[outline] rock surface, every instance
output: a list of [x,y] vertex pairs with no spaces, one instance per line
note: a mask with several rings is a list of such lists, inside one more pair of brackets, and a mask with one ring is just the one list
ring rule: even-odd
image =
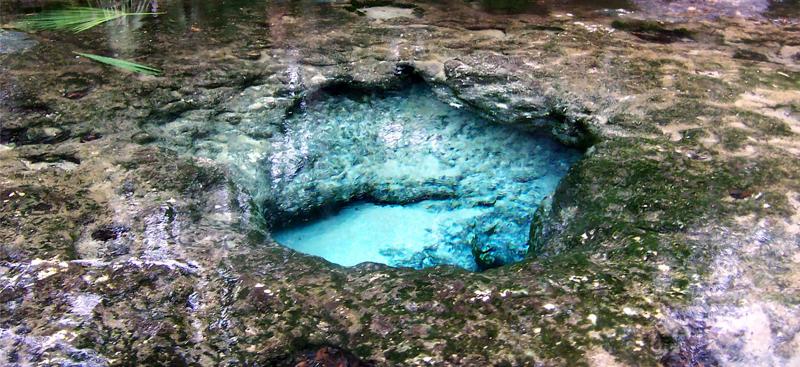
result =
[[[295,365],[315,351],[333,347],[332,357],[378,365],[796,365],[800,359],[800,139],[800,26],[795,14],[769,3],[754,7],[737,2],[641,1],[604,10],[578,3],[537,8],[487,7],[484,2],[418,2],[411,16],[376,19],[360,15],[357,9],[374,6],[403,7],[401,2],[308,2],[258,2],[233,6],[210,2],[160,4],[167,15],[131,23],[117,32],[102,27],[79,35],[53,32],[30,34],[37,44],[21,53],[0,53],[0,358],[7,365],[61,364],[104,365]],[[449,90],[446,102],[458,103],[495,121],[548,133],[565,143],[589,149],[536,214],[526,261],[476,274],[444,266],[420,271],[367,264],[345,269],[282,247],[272,242],[238,168],[194,148],[230,125],[256,139],[268,138],[292,108],[324,87],[338,83],[357,88],[395,87],[409,67],[431,85]],[[72,57],[74,51],[114,54],[166,70],[163,77],[135,76]],[[178,121],[196,121],[166,135],[160,127]],[[14,1],[14,15],[30,10]]]

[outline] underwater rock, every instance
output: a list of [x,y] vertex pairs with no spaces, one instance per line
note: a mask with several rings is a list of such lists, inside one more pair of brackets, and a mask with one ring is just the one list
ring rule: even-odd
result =
[[755,51],[744,49],[738,49],[733,53],[733,58],[745,60],[748,60],[762,62],[766,62],[770,59],[765,55],[761,53]]
[[[340,2],[239,2],[234,6],[203,2],[158,2],[167,13],[147,25],[126,52],[158,61],[169,77],[138,78],[96,65],[74,62],[66,44],[108,46],[105,32],[77,36],[47,32],[54,39],[20,53],[0,55],[0,284],[0,364],[117,365],[293,365],[328,345],[376,365],[508,366],[723,365],[793,365],[798,359],[798,229],[800,206],[797,148],[798,72],[793,48],[765,63],[733,58],[736,49],[797,44],[798,30],[789,1],[781,7],[780,19],[764,19],[746,8],[753,2],[639,1],[608,11],[604,1],[572,14],[573,2],[552,4],[546,14],[485,12],[483,2],[419,2],[424,19],[399,18],[378,22],[348,11]],[[258,206],[270,192],[250,192],[238,184],[260,182],[252,167],[265,167],[262,142],[286,136],[286,114],[305,103],[313,108],[313,93],[333,81],[352,81],[354,86],[396,86],[399,66],[413,66],[444,102],[523,129],[542,131],[572,145],[595,147],[567,173],[549,204],[540,207],[532,228],[530,256],[519,263],[476,274],[450,265],[418,270],[368,264],[345,268],[285,248],[272,241]],[[650,42],[624,31],[609,31],[611,22],[635,7],[636,16],[655,22],[667,19],[694,33],[692,42]],[[426,192],[452,199],[454,179],[433,178],[395,194],[390,185],[370,189],[391,200],[420,199]],[[59,78],[66,71],[103,73],[103,83],[78,100],[64,98]],[[22,147],[27,130],[52,127],[71,132],[68,138]],[[271,41],[258,60],[241,59],[235,53],[260,36]],[[417,254],[386,251],[417,266],[440,261],[433,248]],[[503,198],[473,195],[464,206],[500,207]],[[101,232],[95,240],[90,234],[109,225],[129,228],[115,238]],[[534,182],[539,175],[515,175],[502,182]],[[504,29],[502,40],[469,29]],[[495,233],[507,233],[500,225],[527,226],[502,217]],[[299,160],[299,174],[323,159]],[[79,143],[87,130],[105,138]],[[151,135],[137,144],[130,137],[140,130]],[[472,244],[487,244],[479,237],[463,246],[471,258]],[[330,194],[326,186],[301,186]],[[720,7],[731,10],[720,15],[708,11]],[[4,1],[2,11],[18,9]],[[335,351],[326,358],[342,362]]]
[[503,261],[495,255],[495,250],[493,247],[484,245],[472,245],[472,253],[475,259],[475,261],[479,270],[485,270],[497,267],[504,265]]
[[686,40],[690,40],[694,37],[694,33],[684,28],[669,28],[664,24],[659,22],[647,20],[627,19],[619,19],[613,21],[611,24],[613,28],[629,32],[640,39],[651,42],[662,43],[671,43]]
[[23,52],[37,45],[37,41],[32,39],[27,35],[25,33],[0,29],[0,54],[14,54]]
[[94,75],[86,75],[75,73],[66,73],[60,76],[60,80],[62,87],[61,91],[64,98],[75,100],[83,98],[87,95],[99,84]]
[[106,241],[117,239],[120,235],[131,230],[124,226],[104,226],[99,228],[92,232],[91,237],[96,240],[105,242]]
[[[456,109],[439,102],[427,87],[417,84],[394,92],[334,95],[310,102],[286,121],[286,132],[270,137],[271,146],[262,152],[250,152],[264,157],[260,175],[264,178],[250,186],[263,201],[262,210],[275,231],[275,240],[300,251],[320,256],[339,264],[351,266],[366,260],[396,265],[430,266],[442,261],[469,269],[493,267],[523,259],[526,248],[529,221],[540,200],[554,189],[560,177],[579,156],[578,151],[561,146],[550,140],[505,126],[496,126],[468,112]],[[477,252],[468,245],[473,237],[493,250]],[[358,200],[372,201],[381,205],[346,204]],[[297,224],[294,228],[280,229],[287,224]],[[471,254],[480,254],[480,260],[471,259]]]
[[295,367],[371,367],[375,365],[372,363],[364,362],[351,353],[334,347],[323,347],[318,350],[313,352],[309,352],[303,359],[295,364]]

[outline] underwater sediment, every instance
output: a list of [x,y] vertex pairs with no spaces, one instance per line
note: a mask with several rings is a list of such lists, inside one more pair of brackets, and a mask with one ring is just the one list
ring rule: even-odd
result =
[[[78,33],[18,30],[14,22],[50,6],[33,2],[0,3],[0,359],[4,365],[271,365],[484,366],[797,365],[800,347],[800,166],[800,25],[792,2],[535,2],[255,2],[148,2],[163,14],[127,18]],[[408,235],[434,222],[442,206],[474,222],[461,225],[487,237],[458,245],[461,261],[418,260],[338,265],[282,245],[281,232],[322,223],[332,214],[356,217],[319,230],[327,235],[347,222],[389,228],[408,219]],[[520,238],[502,263],[479,266],[475,259],[494,236]],[[164,73],[156,76],[130,73],[81,57],[72,52],[111,56],[155,67]]]

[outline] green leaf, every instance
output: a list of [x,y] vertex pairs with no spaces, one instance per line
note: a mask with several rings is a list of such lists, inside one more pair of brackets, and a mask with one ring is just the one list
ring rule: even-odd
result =
[[47,11],[33,15],[17,23],[15,26],[21,29],[32,30],[68,30],[78,33],[92,28],[96,26],[112,20],[128,16],[162,14],[158,13],[127,12],[124,10],[104,8],[82,7],[75,7],[64,9]]
[[129,61],[86,53],[72,52],[78,55],[98,62],[118,68],[129,71],[147,75],[158,75],[162,73],[161,70],[148,66]]

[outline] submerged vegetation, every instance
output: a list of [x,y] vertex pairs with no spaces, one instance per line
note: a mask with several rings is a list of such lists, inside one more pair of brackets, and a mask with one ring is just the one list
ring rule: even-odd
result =
[[[131,16],[150,15],[157,15],[162,13],[144,11],[146,3],[142,2],[135,6],[131,3],[124,3],[120,6],[106,7],[72,7],[64,9],[51,10],[36,14],[16,23],[16,27],[26,31],[45,30],[64,30],[76,33],[82,32],[111,21]],[[159,69],[125,60],[92,54],[72,51],[77,55],[111,66],[128,71],[148,75],[158,75],[162,73]]]
[[159,69],[125,60],[85,53],[73,52],[76,54],[83,57],[108,65],[121,69],[147,75],[158,75],[162,72]]
[[82,32],[107,22],[129,16],[142,15],[153,15],[161,13],[139,12],[131,12],[125,7],[119,9],[112,8],[76,7],[71,8],[47,11],[32,16],[18,23],[18,27],[25,30],[67,30],[77,33]]

